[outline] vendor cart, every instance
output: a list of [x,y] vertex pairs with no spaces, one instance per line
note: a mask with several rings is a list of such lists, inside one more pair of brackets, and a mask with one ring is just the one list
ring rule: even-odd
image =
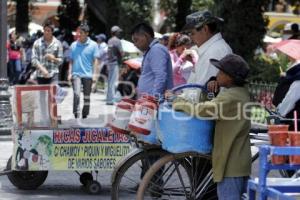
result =
[[[248,186],[249,200],[255,200],[257,196],[259,200],[273,199],[282,200],[293,200],[298,199],[291,193],[297,193],[298,198],[300,191],[299,185],[300,187],[300,180],[296,177],[297,173],[293,177],[287,178],[268,178],[267,176],[270,170],[300,170],[300,164],[273,164],[268,161],[268,155],[300,155],[300,147],[284,147],[265,145],[260,147],[259,154],[260,152],[259,163],[259,177],[248,181]],[[255,194],[258,193],[258,195]]]
[[68,120],[60,119],[57,115],[57,103],[60,99],[59,93],[61,93],[60,88],[54,85],[33,85],[29,86],[16,86],[14,96],[14,117],[15,125],[12,132],[13,144],[13,154],[7,164],[7,172],[8,178],[13,185],[20,189],[35,189],[44,183],[49,171],[53,170],[76,171],[80,177],[80,181],[86,188],[89,193],[94,194],[99,193],[101,186],[97,179],[97,175],[99,171],[113,170],[118,161],[127,155],[131,150],[130,138],[126,135],[113,132],[110,128],[106,127],[109,116],[104,115],[96,119],[82,119],[84,120],[72,119]]

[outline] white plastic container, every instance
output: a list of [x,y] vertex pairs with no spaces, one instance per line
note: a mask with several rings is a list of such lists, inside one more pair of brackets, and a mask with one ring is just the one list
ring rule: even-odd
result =
[[129,134],[130,130],[128,129],[128,125],[133,109],[134,109],[135,101],[130,99],[124,98],[117,104],[115,113],[113,118],[109,125],[114,132],[119,133],[125,134]]

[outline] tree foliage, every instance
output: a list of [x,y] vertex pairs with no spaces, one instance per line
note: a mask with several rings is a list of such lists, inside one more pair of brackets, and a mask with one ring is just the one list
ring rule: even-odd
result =
[[222,32],[225,39],[229,44],[232,48],[234,52],[242,56],[249,61],[253,58],[255,49],[263,45],[262,40],[266,32],[266,28],[267,22],[263,15],[263,9],[268,1],[266,0],[215,0],[215,10],[216,14],[224,19],[224,24]]
[[164,29],[163,31],[167,30],[168,31],[177,31],[177,32],[181,30],[185,23],[185,17],[189,14],[196,11],[202,10],[209,9],[214,5],[214,1],[212,0],[201,0],[203,1],[195,0],[161,0],[160,2],[160,6],[162,10],[164,10],[165,13],[167,17],[164,23]]
[[151,0],[107,0],[102,3],[106,11],[104,14],[107,21],[99,21],[91,9],[87,9],[87,18],[89,23],[93,30],[97,33],[102,32],[106,32],[109,36],[110,32],[110,28],[114,25],[119,25],[123,29],[124,37],[128,39],[130,38],[130,32],[133,26],[138,23],[143,21],[150,23],[152,18],[151,15]]
[[119,11],[119,16],[118,23],[122,29],[123,29],[125,38],[129,39],[131,30],[135,24],[137,24],[143,21],[150,24],[152,19],[151,14],[151,0],[134,0],[136,1],[128,0],[122,0],[118,2],[120,6]]
[[79,23],[79,17],[81,9],[80,10],[80,5],[78,0],[61,0],[61,4],[59,6],[57,10],[57,15],[59,19],[60,29],[63,30],[63,29],[71,31],[76,29],[78,27]]
[[15,23],[16,28],[16,32],[19,33],[26,33],[28,32],[29,14],[29,0],[16,0],[16,25]]

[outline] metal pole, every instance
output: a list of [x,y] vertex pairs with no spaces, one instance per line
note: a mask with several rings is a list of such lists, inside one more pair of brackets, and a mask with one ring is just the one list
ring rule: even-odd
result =
[[10,103],[10,94],[8,91],[9,85],[7,77],[7,50],[6,46],[7,40],[7,0],[1,0],[0,7],[0,31],[1,29],[0,37],[0,136],[6,135],[10,135],[12,126],[12,111]]

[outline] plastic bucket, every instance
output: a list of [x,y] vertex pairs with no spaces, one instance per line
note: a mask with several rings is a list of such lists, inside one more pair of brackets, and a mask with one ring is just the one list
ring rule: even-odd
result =
[[136,133],[147,135],[149,135],[154,125],[154,121],[156,118],[157,108],[157,104],[154,97],[148,96],[144,96],[136,102],[135,106],[129,121],[128,128],[132,131]]
[[288,132],[289,125],[268,125],[268,132],[276,132],[281,131]]
[[128,124],[130,119],[131,114],[134,107],[135,101],[130,99],[124,98],[117,104],[115,113],[113,118],[109,125],[114,132],[119,133],[125,134],[129,134]]
[[[290,146],[300,146],[300,132],[291,132],[287,133],[289,134],[289,140]],[[291,155],[290,154],[289,159],[290,164],[300,164],[300,155]]]
[[146,144],[156,145],[160,145],[160,143],[158,139],[157,130],[158,132],[157,127],[157,122],[155,122],[154,121],[153,126],[149,135],[140,134],[136,134],[137,140],[140,142],[142,142]]
[[214,121],[210,120],[194,118],[182,112],[177,112],[165,105],[161,105],[159,111],[159,115],[158,119],[159,123],[159,138],[162,144],[162,148],[170,152],[175,153],[180,153],[184,152],[193,151],[200,153],[206,154],[211,152],[212,148],[212,142],[214,130]]
[[[288,132],[289,125],[269,125],[268,128],[268,132],[270,140],[271,145],[276,146],[287,146]],[[271,157],[271,162],[274,164],[283,164],[287,162],[288,158],[287,156],[279,156],[275,155]]]

